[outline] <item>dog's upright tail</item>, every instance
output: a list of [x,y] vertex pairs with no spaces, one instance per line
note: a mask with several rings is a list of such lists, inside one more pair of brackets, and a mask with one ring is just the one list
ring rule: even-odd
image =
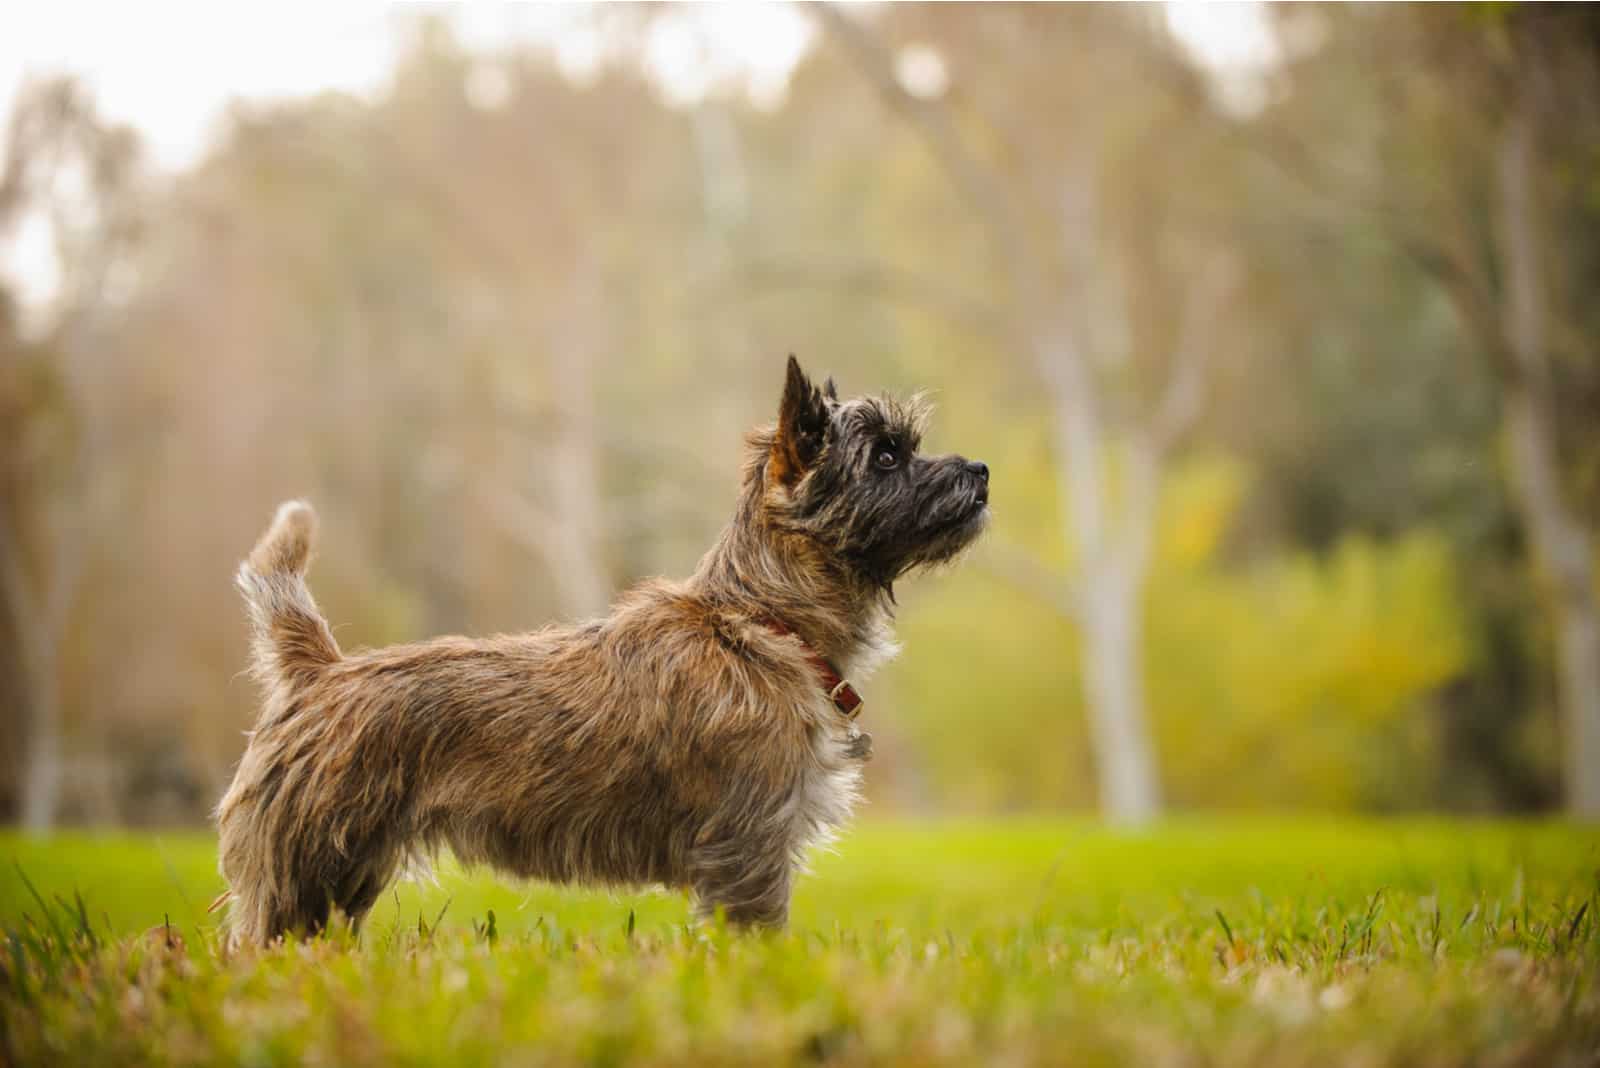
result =
[[247,603],[252,627],[251,669],[270,694],[296,690],[342,656],[330,630],[316,606],[304,579],[309,563],[316,526],[315,511],[304,501],[289,501],[280,506],[272,524],[237,571],[236,583]]

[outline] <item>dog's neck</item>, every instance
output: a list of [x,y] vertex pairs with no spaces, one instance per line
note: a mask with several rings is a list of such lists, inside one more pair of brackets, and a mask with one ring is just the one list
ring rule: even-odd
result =
[[779,530],[764,522],[755,510],[743,506],[733,522],[723,531],[688,582],[692,591],[707,601],[733,609],[758,621],[768,617],[780,621],[843,673],[860,679],[894,650],[889,599],[882,587],[854,576],[805,534]]

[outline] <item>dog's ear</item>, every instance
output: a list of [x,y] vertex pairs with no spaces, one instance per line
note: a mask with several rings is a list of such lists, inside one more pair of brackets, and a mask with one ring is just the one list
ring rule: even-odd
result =
[[814,386],[802,370],[796,358],[790,354],[787,365],[786,382],[780,406],[778,423],[771,454],[771,469],[775,478],[787,485],[797,482],[815,461],[824,443],[828,420],[828,409],[823,393]]

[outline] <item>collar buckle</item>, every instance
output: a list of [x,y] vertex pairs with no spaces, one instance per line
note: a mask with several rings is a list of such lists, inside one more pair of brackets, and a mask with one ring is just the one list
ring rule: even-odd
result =
[[831,689],[828,696],[835,706],[847,719],[854,720],[859,713],[864,702],[860,695],[848,681],[841,679]]

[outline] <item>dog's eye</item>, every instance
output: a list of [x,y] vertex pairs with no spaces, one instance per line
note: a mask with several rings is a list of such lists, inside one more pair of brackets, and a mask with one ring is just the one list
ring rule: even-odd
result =
[[874,463],[878,468],[886,470],[896,467],[899,461],[897,454],[890,448],[881,448],[874,457]]

